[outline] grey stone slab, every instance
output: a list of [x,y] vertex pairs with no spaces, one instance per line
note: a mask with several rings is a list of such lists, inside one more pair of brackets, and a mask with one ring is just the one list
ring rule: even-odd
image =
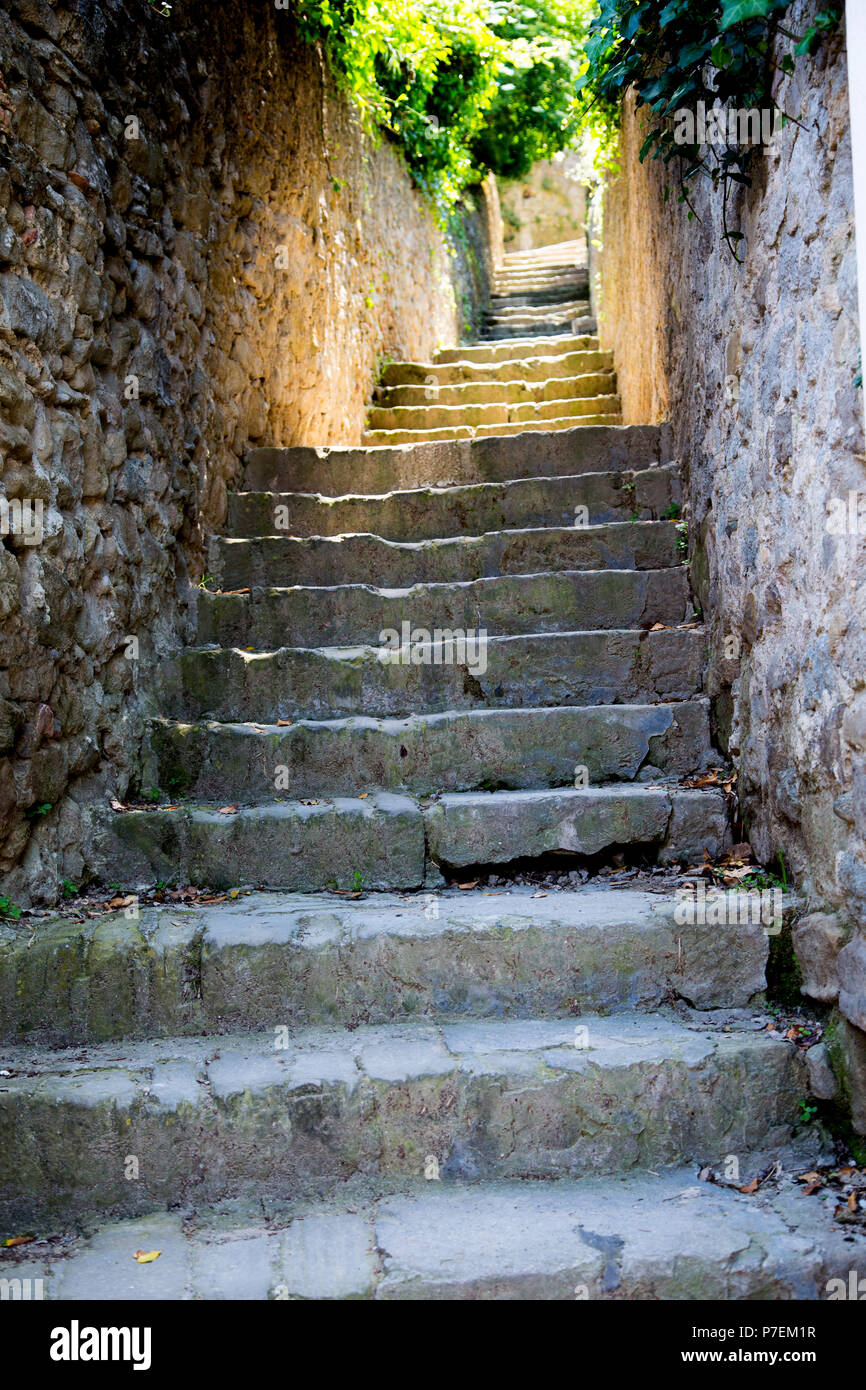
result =
[[485,535],[410,542],[387,541],[370,534],[299,538],[271,536],[249,540],[218,536],[212,543],[210,565],[221,589],[284,584],[331,585],[337,579],[344,583],[363,583],[375,578],[380,585],[398,587],[420,583],[467,581],[487,576],[527,574],[553,570],[648,569],[675,567],[683,563],[677,548],[678,535],[674,521],[623,521],[598,526],[531,528],[489,532]]
[[[770,1153],[789,1142],[806,1090],[806,1070],[795,1047],[760,1030],[709,1031],[646,1015],[580,1016],[579,1020],[485,1021],[436,1027],[414,1025],[297,1030],[285,1051],[275,1051],[273,1035],[177,1041],[167,1044],[101,1044],[88,1048],[87,1066],[101,1078],[100,1103],[81,1106],[74,1095],[75,1073],[50,1073],[50,1054],[13,1093],[0,1091],[0,1112],[15,1115],[15,1124],[0,1123],[0,1182],[3,1217],[13,1224],[60,1212],[114,1211],[129,1214],[191,1198],[205,1202],[247,1191],[297,1198],[354,1177],[421,1178],[431,1154],[448,1178],[536,1178],[623,1171],[681,1161],[720,1163],[725,1154]],[[171,1111],[167,1093],[157,1106],[147,1103],[145,1081],[131,1097],[127,1076],[145,1075],[171,1055],[197,1064],[209,1084],[199,1087],[197,1106],[178,1093]],[[130,1154],[140,1162],[139,1180],[126,1177]]]
[[[156,1212],[144,1219],[125,1221],[99,1230],[84,1248],[57,1268],[57,1287],[52,1286],[51,1296],[62,1300],[147,1301],[188,1297],[191,1280],[189,1247],[183,1233],[181,1216],[172,1213]],[[159,1258],[143,1265],[134,1259],[134,1252],[160,1250]]]
[[[349,447],[319,448],[300,446],[288,449],[256,448],[247,454],[244,484],[248,490],[318,492],[334,496],[360,490],[375,493],[447,482],[454,484],[601,471],[670,460],[668,430],[657,426],[603,426],[597,428],[539,435],[527,448],[525,441],[506,437],[405,446],[384,450],[368,450]],[[595,346],[590,339],[560,338],[548,344],[536,339],[526,354],[518,344],[447,350],[435,358],[436,362],[502,362],[522,357],[557,356]]]
[[672,626],[690,617],[687,570],[680,569],[568,571],[485,578],[453,584],[416,585],[400,590],[365,584],[256,588],[251,594],[202,591],[198,596],[198,633],[201,644],[270,650],[285,646],[310,648],[378,644],[383,629],[401,630],[403,619],[423,615],[423,625],[431,629],[484,628],[489,636],[652,627],[657,622]]
[[708,701],[645,706],[554,707],[531,710],[482,710],[382,719],[358,716],[343,720],[294,720],[289,728],[209,721],[203,725],[160,720],[151,727],[161,784],[179,795],[215,800],[239,793],[249,802],[264,801],[280,786],[291,787],[295,796],[355,795],[385,788],[419,796],[493,788],[524,789],[572,786],[577,766],[592,784],[635,781],[645,766],[669,776],[692,775],[718,761],[711,744]]
[[[341,648],[283,648],[254,654],[237,649],[191,648],[164,663],[162,713],[187,722],[208,718],[228,722],[389,717],[494,709],[513,711],[518,729],[521,709],[688,702],[703,690],[705,633],[699,629],[574,631],[494,637],[473,624],[459,631],[415,625],[415,614],[411,608],[394,629],[382,629],[376,644]],[[182,784],[185,770],[178,765],[168,771]],[[403,641],[402,632],[424,634]]]
[[660,860],[702,858],[704,847],[715,859],[731,840],[723,797],[719,793],[633,786],[444,795],[425,811],[429,855],[435,862],[451,866],[500,864],[548,853],[592,855],[611,847],[627,844],[657,845]]

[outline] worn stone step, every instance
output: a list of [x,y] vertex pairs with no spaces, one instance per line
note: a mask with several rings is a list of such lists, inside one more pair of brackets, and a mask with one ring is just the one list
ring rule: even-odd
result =
[[404,609],[399,625],[374,645],[339,648],[284,648],[258,653],[229,648],[187,648],[160,663],[161,711],[178,718],[273,722],[281,718],[337,719],[347,715],[400,716],[414,713],[490,707],[504,708],[565,705],[643,704],[690,699],[701,691],[707,637],[702,629],[617,630],[482,637],[471,627],[455,637],[452,630],[427,628],[424,609]]
[[198,641],[205,645],[271,650],[282,646],[299,647],[377,645],[383,629],[401,630],[406,614],[424,613],[425,625],[431,629],[484,628],[490,636],[650,627],[658,622],[670,627],[686,621],[692,614],[687,569],[577,571],[488,578],[454,584],[420,585],[404,589],[383,589],[368,585],[317,587],[265,588],[243,593],[198,592]]
[[470,407],[481,404],[508,404],[548,401],[562,401],[590,396],[616,394],[616,377],[612,371],[587,372],[575,377],[560,376],[545,380],[473,381],[455,385],[440,385],[433,379],[422,385],[405,385],[381,388],[375,394],[377,408],[409,407],[435,405]]
[[595,349],[564,353],[558,357],[534,357],[490,363],[461,360],[437,363],[391,362],[384,368],[381,380],[384,388],[433,384],[440,388],[471,383],[548,382],[558,378],[570,378],[596,372],[610,372],[614,370],[612,353]]
[[528,478],[505,483],[486,483],[399,491],[377,496],[358,495],[331,499],[318,494],[247,492],[229,493],[226,531],[235,538],[273,535],[282,531],[297,536],[369,533],[396,541],[429,539],[530,526],[573,526],[577,516],[593,524],[631,519],[654,520],[679,510],[680,496],[678,469],[669,465],[637,471],[622,471],[548,478]]
[[505,437],[396,447],[390,450],[343,447],[321,449],[305,446],[289,448],[255,448],[247,456],[243,488],[253,491],[291,491],[336,496],[359,492],[382,494],[415,487],[505,481],[534,476],[555,476],[633,468],[642,469],[656,462],[665,463],[671,460],[670,432],[666,426],[573,428],[563,435],[535,434],[522,439]]
[[488,308],[514,305],[532,307],[541,304],[554,305],[561,302],[587,301],[588,278],[584,271],[579,277],[572,274],[546,275],[521,275],[505,280],[493,280]]
[[489,318],[513,310],[524,310],[545,309],[578,303],[588,305],[586,274],[581,279],[570,277],[543,283],[530,281],[519,284],[495,286],[485,313]]
[[144,887],[162,881],[229,890],[243,884],[300,891],[353,888],[359,880],[375,891],[414,889],[438,873],[471,865],[496,865],[545,856],[590,856],[629,845],[660,863],[704,863],[705,852],[715,859],[731,845],[724,795],[714,791],[693,791],[673,786],[620,784],[616,786],[552,790],[450,793],[424,807],[411,797],[378,791],[365,798],[326,797],[268,802],[254,807],[195,803],[103,814],[94,820],[87,868],[104,881]]
[[434,442],[494,438],[510,435],[527,436],[554,431],[571,431],[576,427],[593,428],[600,426],[621,426],[623,422],[618,408],[600,415],[568,416],[558,419],[540,419],[533,421],[514,421],[502,424],[473,426],[454,425],[427,430],[368,430],[362,436],[362,444],[371,448],[392,448],[399,445],[412,446]]
[[368,430],[427,430],[435,428],[462,426],[494,426],[561,419],[573,416],[620,414],[620,398],[610,390],[614,379],[607,374],[589,376],[585,384],[585,394],[571,395],[565,399],[503,401],[491,403],[440,404],[434,401],[421,405],[388,407],[372,406],[368,413]]
[[332,797],[315,800],[313,805],[289,798],[231,812],[219,804],[177,805],[118,813],[105,811],[94,819],[87,866],[104,882],[120,882],[129,887],[179,882],[227,890],[246,883],[302,891],[354,888],[359,880],[372,890],[416,889],[423,883],[425,868],[424,826],[421,811],[415,799],[382,792],[363,798]]
[[593,349],[599,345],[594,335],[567,335],[557,334],[546,338],[532,336],[525,339],[500,344],[484,343],[439,350],[434,356],[433,363],[450,363],[464,361],[479,363],[496,363],[528,357],[548,356],[556,357],[575,352]]
[[288,792],[294,797],[354,796],[376,790],[407,792],[424,797],[440,793],[498,789],[534,789],[573,786],[577,766],[593,785],[650,777],[691,775],[718,760],[711,747],[708,701],[669,704],[451,711],[385,720],[356,715],[343,719],[295,720],[290,727],[213,721],[188,723],[162,718],[151,723],[151,742],[156,757],[158,785],[169,795],[207,800],[235,798],[252,803]]
[[619,847],[639,845],[654,854],[659,863],[703,863],[707,852],[713,860],[723,854],[731,842],[725,797],[721,791],[638,785],[575,788],[546,791],[512,791],[447,794],[435,802],[425,812],[428,857],[444,869],[505,864],[546,855],[593,855]]
[[522,302],[522,297],[506,300],[501,299],[483,313],[483,322],[487,327],[498,326],[517,326],[534,327],[540,323],[552,322],[569,324],[573,318],[591,314],[589,303],[584,295],[575,298],[550,300],[545,297],[539,297],[540,301],[533,304]]
[[292,583],[310,584],[363,583],[374,577],[382,585],[401,587],[418,583],[455,582],[495,575],[531,573],[561,569],[652,569],[681,565],[676,523],[629,521],[597,526],[534,528],[490,532],[480,536],[451,537],[415,542],[393,542],[370,534],[303,538],[272,536],[250,539],[214,538],[210,552],[211,570],[221,588],[233,589],[253,585]]
[[533,293],[519,292],[493,296],[483,312],[484,319],[522,318],[528,321],[533,321],[546,316],[559,317],[561,312],[571,316],[590,311],[585,282],[578,290],[570,293],[559,290],[541,290]]
[[[487,323],[483,326],[480,336],[481,340],[491,342],[512,340],[529,341],[535,336],[546,338],[552,337],[557,334],[566,335],[577,332],[595,335],[597,331],[597,322],[588,316],[569,319],[565,314],[561,319],[552,313],[547,318],[530,324],[522,323],[513,324]],[[581,313],[581,306],[577,307],[577,314]],[[580,324],[579,330],[575,329],[574,324]]]
[[[711,1031],[651,1013],[561,1020],[482,1020],[305,1030],[280,1037],[281,1018],[263,1020],[261,1034],[93,1044],[86,1053],[3,1049],[9,1075],[0,1094],[0,1216],[13,1227],[91,1212],[134,1215],[184,1201],[200,1203],[243,1194],[287,1199],[332,1190],[350,1177],[422,1179],[432,1154],[445,1181],[592,1176],[655,1168],[660,1164],[718,1162],[726,1155],[780,1149],[788,1142],[806,1094],[805,1069],[793,1044],[760,1031]],[[138,1180],[130,1181],[128,1155],[138,1158]]]
[[[866,1243],[853,1243],[820,1201],[804,1202],[786,1192],[754,1196],[712,1183],[695,1183],[694,1165],[615,1177],[463,1184],[432,1180],[402,1185],[396,1190],[348,1194],[340,1203],[292,1205],[247,1203],[197,1204],[195,1212],[165,1212],[104,1224],[27,1263],[19,1273],[40,1280],[44,1299],[61,1301],[226,1300],[605,1301],[820,1301],[835,1279],[846,1289],[866,1276]],[[156,1263],[142,1266],[129,1258],[130,1249],[161,1249]]]
[[152,1037],[262,1028],[264,1020],[283,1020],[288,1026],[379,1024],[426,1016],[535,1017],[656,1008],[674,996],[699,1009],[743,1007],[760,999],[765,989],[769,939],[759,911],[734,912],[719,950],[719,926],[698,922],[679,924],[674,894],[590,888],[533,897],[531,888],[364,895],[354,902],[337,896],[256,893],[215,904],[148,906],[80,921],[63,918],[25,926],[0,922],[0,1042],[25,1041],[64,1046],[121,1037]]

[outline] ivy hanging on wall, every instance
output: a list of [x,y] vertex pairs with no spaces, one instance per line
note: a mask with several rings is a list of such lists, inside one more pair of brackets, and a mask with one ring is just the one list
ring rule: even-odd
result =
[[793,74],[797,61],[813,56],[826,34],[841,22],[840,4],[820,7],[803,33],[795,33],[783,21],[791,0],[599,0],[585,47],[588,66],[579,83],[589,109],[601,110],[610,121],[618,122],[625,93],[634,86],[638,102],[649,114],[647,133],[639,155],[642,161],[651,156],[675,167],[680,202],[686,205],[689,217],[696,216],[691,191],[694,179],[705,175],[722,192],[724,237],[736,260],[742,235],[730,224],[729,199],[734,186],[751,186],[750,170],[757,151],[779,125],[798,117],[781,109],[776,100],[777,76]]

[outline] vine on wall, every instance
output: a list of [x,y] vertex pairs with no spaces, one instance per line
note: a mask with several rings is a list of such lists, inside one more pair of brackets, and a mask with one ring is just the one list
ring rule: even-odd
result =
[[[578,85],[585,95],[587,109],[601,112],[610,123],[617,126],[624,94],[634,86],[638,102],[648,112],[648,130],[639,157],[660,159],[674,168],[680,201],[694,217],[690,187],[697,177],[708,177],[724,198],[724,235],[735,259],[743,235],[729,224],[729,196],[734,185],[750,186],[750,169],[767,131],[798,117],[777,104],[778,74],[793,74],[797,62],[813,56],[826,34],[840,23],[841,7],[835,3],[820,7],[804,33],[794,33],[783,21],[791,0],[598,0],[586,43],[587,68]],[[737,113],[770,113],[769,121],[740,120]],[[787,41],[788,49],[779,59],[779,39]],[[724,118],[711,116],[714,107],[724,109]],[[692,113],[693,123],[677,117]]]

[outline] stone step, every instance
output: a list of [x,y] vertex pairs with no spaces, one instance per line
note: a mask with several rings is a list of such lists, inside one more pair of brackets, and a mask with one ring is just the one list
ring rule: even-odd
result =
[[291,491],[336,496],[357,493],[379,494],[425,486],[509,481],[532,476],[555,476],[643,467],[670,461],[670,432],[666,426],[604,426],[596,428],[570,429],[566,435],[536,434],[523,439],[499,438],[403,446],[388,450],[341,446],[329,449],[306,446],[253,449],[247,454],[243,485],[249,491]]
[[[333,719],[353,715],[392,717],[459,709],[646,704],[689,699],[701,692],[707,634],[702,629],[618,630],[483,637],[470,626],[464,639],[425,627],[427,615],[420,609],[422,626],[417,636],[418,609],[375,645],[325,648],[280,648],[255,654],[236,649],[187,648],[160,663],[161,710],[174,718],[267,722],[291,718]],[[404,631],[400,625],[415,618]]]
[[620,398],[610,390],[615,380],[610,374],[597,374],[578,380],[583,394],[570,396],[566,399],[527,399],[511,402],[446,404],[435,401],[415,406],[371,407],[368,412],[368,430],[428,430],[442,427],[520,425],[570,417],[621,414]]
[[569,319],[565,314],[562,318],[552,315],[533,323],[489,323],[485,324],[480,335],[481,342],[491,342],[517,340],[523,343],[530,342],[535,335],[541,338],[550,338],[558,334],[563,335],[563,340],[567,340],[567,335],[578,333],[592,335],[597,334],[597,322],[589,316]]
[[578,516],[591,524],[632,519],[657,520],[680,507],[679,471],[670,465],[643,470],[515,480],[504,483],[487,483],[397,491],[382,495],[326,498],[319,494],[256,492],[229,493],[226,532],[236,538],[272,535],[282,531],[295,536],[334,536],[351,533],[371,533],[390,540],[409,541],[534,526],[570,526]]
[[[333,1191],[348,1178],[421,1180],[432,1155],[444,1180],[595,1177],[679,1163],[720,1163],[726,1155],[780,1149],[789,1142],[806,1091],[805,1068],[794,1045],[752,1028],[718,1032],[653,1013],[565,1019],[477,1020],[283,1032],[284,1019],[262,1020],[262,1033],[92,1044],[83,1058],[78,1050],[34,1054],[33,1048],[3,1050],[9,1072],[0,1095],[0,1214],[10,1229],[88,1213],[134,1215],[175,1204],[244,1196],[289,1199]],[[129,1180],[128,1155],[138,1157],[138,1180]]]
[[601,414],[578,417],[570,416],[559,419],[540,419],[536,421],[521,421],[494,425],[441,427],[428,430],[368,430],[362,436],[362,445],[372,448],[392,448],[399,445],[415,445],[437,442],[494,438],[510,435],[527,435],[575,429],[577,420],[578,427],[619,426],[623,423],[619,409]]
[[533,282],[495,286],[485,313],[490,316],[513,309],[532,309],[577,303],[588,304],[587,293],[587,278],[585,274],[581,279],[570,277],[547,283]]
[[[747,1196],[730,1187],[696,1182],[694,1166],[607,1178],[588,1176],[577,1181],[454,1183],[444,1180],[405,1184],[396,1190],[346,1197],[342,1202],[289,1208],[255,1203],[196,1206],[195,1212],[166,1212],[107,1224],[20,1268],[28,1276],[42,1279],[45,1299],[65,1301],[228,1300],[603,1301],[816,1301],[826,1298],[829,1281],[866,1278],[866,1245],[853,1243],[820,1202],[801,1201],[787,1193]],[[130,1250],[161,1250],[156,1263],[142,1266],[129,1258]]]
[[540,273],[518,273],[494,279],[491,283],[490,305],[494,306],[502,302],[506,303],[521,299],[530,304],[544,300],[553,303],[563,299],[587,299],[588,277],[586,271],[578,272],[563,271]]
[[450,794],[423,807],[409,796],[377,791],[364,798],[328,797],[278,801],[239,809],[199,803],[108,813],[94,818],[88,863],[97,877],[137,888],[163,881],[225,890],[248,885],[304,891],[354,888],[360,880],[370,891],[410,890],[436,878],[440,866],[448,872],[470,865],[501,865],[551,854],[575,859],[630,846],[657,863],[704,863],[705,852],[716,860],[731,844],[724,794],[712,790],[694,791],[672,786],[625,784],[608,787]]
[[669,704],[450,711],[387,720],[355,715],[345,719],[295,720],[290,727],[228,722],[185,723],[162,718],[151,723],[151,743],[156,757],[158,785],[170,796],[206,800],[237,798],[253,804],[287,791],[295,798],[365,794],[375,790],[406,792],[418,796],[497,789],[537,789],[573,786],[577,766],[593,785],[665,775],[675,777],[702,771],[719,759],[711,747],[708,701]]
[[0,924],[0,1040],[66,1046],[121,1037],[158,1037],[261,1028],[263,1020],[282,1020],[289,1026],[380,1024],[423,1016],[534,1017],[657,1008],[674,997],[700,1009],[754,1006],[765,990],[768,936],[758,911],[733,912],[721,952],[717,924],[677,923],[674,895],[596,887],[534,896],[532,888],[509,889],[366,895],[355,901],[328,895],[253,894],[217,904],[142,906],[130,920],[122,911],[82,922],[63,918],[33,925]]
[[441,387],[472,383],[487,384],[495,382],[548,382],[557,378],[582,376],[589,373],[613,371],[613,354],[595,349],[586,349],[581,351],[565,353],[558,357],[543,356],[489,363],[466,361],[431,363],[391,362],[384,368],[381,379],[384,388],[433,384]]
[[210,552],[210,567],[221,589],[288,583],[327,585],[337,579],[344,583],[363,583],[373,577],[384,586],[401,587],[419,583],[456,582],[489,576],[559,570],[615,568],[657,569],[681,564],[676,523],[631,521],[593,526],[519,529],[415,542],[394,542],[367,533],[340,537],[306,537],[270,536],[250,539],[214,538]]
[[432,380],[422,385],[406,385],[378,388],[375,397],[376,405],[385,408],[432,405],[460,406],[464,407],[482,404],[514,404],[530,402],[564,401],[595,395],[608,395],[616,392],[616,377],[612,371],[583,373],[575,377],[558,377],[534,382],[520,381],[472,381],[454,385],[440,385]]
[[500,300],[498,307],[492,307],[483,313],[483,322],[487,327],[500,326],[522,326],[533,327],[541,322],[569,323],[573,318],[590,315],[590,305],[584,297],[554,302],[543,302],[532,305],[513,300],[508,301]]
[[658,622],[670,627],[686,621],[691,612],[687,569],[577,571],[489,578],[455,584],[421,585],[405,589],[382,589],[367,584],[320,587],[264,588],[245,593],[198,592],[198,640],[204,645],[259,649],[379,644],[380,633],[387,628],[400,630],[407,613],[422,613],[428,629],[483,628],[492,635],[650,627]]
[[619,847],[640,845],[660,863],[704,863],[706,853],[716,860],[731,844],[725,797],[720,791],[634,785],[541,791],[512,791],[446,794],[424,811],[428,857],[447,872],[470,866],[503,865],[547,855],[593,855]]
[[591,335],[556,334],[547,338],[527,337],[524,341],[519,340],[500,344],[483,343],[440,350],[434,355],[433,363],[450,363],[464,361],[479,363],[496,363],[528,357],[548,356],[557,357],[574,352],[589,350],[597,346],[597,340]]
[[302,891],[351,890],[360,882],[371,891],[415,889],[424,883],[425,855],[423,816],[416,800],[380,791],[365,798],[330,797],[306,802],[285,799],[231,812],[220,803],[164,806],[118,813],[105,811],[95,816],[88,864],[103,882],[120,882],[131,888],[177,883],[228,890],[245,884]]

